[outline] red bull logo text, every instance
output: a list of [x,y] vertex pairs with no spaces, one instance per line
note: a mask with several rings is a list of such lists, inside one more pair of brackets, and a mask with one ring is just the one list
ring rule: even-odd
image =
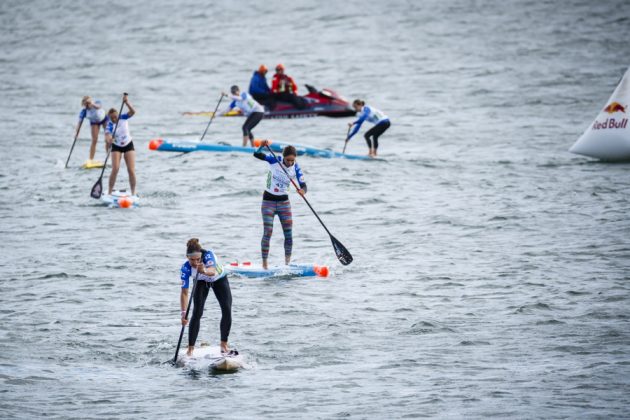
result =
[[612,114],[616,112],[620,112],[625,113],[625,107],[619,103],[617,102],[613,102],[611,103],[605,107],[603,111],[609,114]]
[[628,118],[624,118],[620,120],[617,120],[613,118],[608,118],[603,122],[594,121],[592,128],[593,130],[608,129],[626,129],[628,122]]

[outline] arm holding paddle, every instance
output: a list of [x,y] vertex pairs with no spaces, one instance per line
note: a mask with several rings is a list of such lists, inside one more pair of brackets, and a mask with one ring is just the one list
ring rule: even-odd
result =
[[[254,156],[258,159],[266,161],[270,164],[279,163],[281,166],[291,166],[293,163],[286,165],[286,162],[283,162],[282,158],[276,157],[275,155],[271,156],[266,154],[261,151],[265,147],[271,151],[269,145],[271,144],[269,140],[262,140],[259,148],[254,152]],[[306,193],[307,189],[306,183],[304,182],[302,173],[298,168],[296,171],[296,177],[299,184],[299,188],[291,178],[290,180],[294,185],[298,194],[303,197]],[[286,174],[286,169],[283,167],[283,169]]]
[[134,115],[136,113],[135,109],[131,104],[128,99],[128,94],[125,94],[123,97],[123,101],[127,107],[128,109],[127,115],[130,117]]
[[189,289],[187,288],[183,289],[182,287],[180,296],[181,318],[181,322],[182,326],[188,325],[188,321],[186,317],[188,305],[189,297]]
[[367,116],[362,114],[359,119],[351,123],[348,123],[349,130],[354,126],[355,126],[353,130],[348,132],[347,140],[350,140],[359,130],[361,126],[365,120]]
[[[226,97],[231,100],[227,107],[224,111],[220,112],[219,115],[224,116],[231,112],[234,108],[236,105],[236,101],[240,99],[239,97],[223,92],[221,93],[222,97]],[[216,109],[215,112],[216,114]]]

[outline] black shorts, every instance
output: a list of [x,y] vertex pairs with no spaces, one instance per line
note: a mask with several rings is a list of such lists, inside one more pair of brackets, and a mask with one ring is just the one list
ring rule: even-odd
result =
[[112,148],[111,151],[114,152],[127,153],[125,152],[134,151],[135,149],[133,143],[133,141],[130,142],[130,143],[123,147],[118,146],[114,144],[112,144]]

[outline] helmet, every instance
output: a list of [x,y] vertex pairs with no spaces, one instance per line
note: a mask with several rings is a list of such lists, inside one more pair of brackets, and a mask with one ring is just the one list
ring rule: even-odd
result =
[[236,92],[240,90],[238,86],[236,85],[232,85],[234,86],[231,86],[230,90],[232,94],[236,94]]
[[260,73],[264,73],[267,72],[268,68],[263,64],[261,64],[258,70]]
[[275,69],[278,70],[284,70],[284,65],[280,63],[280,64],[277,65]]

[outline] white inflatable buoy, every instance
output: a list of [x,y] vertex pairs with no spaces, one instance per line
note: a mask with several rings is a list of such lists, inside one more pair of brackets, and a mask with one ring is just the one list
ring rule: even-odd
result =
[[568,151],[572,153],[583,155],[608,161],[619,161],[630,160],[630,126],[628,122],[630,115],[630,68],[629,68],[603,109],[594,121]]

